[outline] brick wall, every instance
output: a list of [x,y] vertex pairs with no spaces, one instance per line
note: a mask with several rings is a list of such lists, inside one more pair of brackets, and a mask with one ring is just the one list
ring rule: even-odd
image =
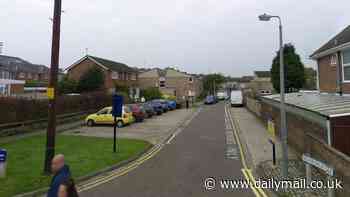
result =
[[248,110],[252,112],[259,117],[261,116],[261,102],[255,99],[248,97],[246,97],[246,106],[248,109]]
[[153,77],[155,78],[147,78],[139,77],[139,85],[141,89],[145,89],[149,87],[158,87],[159,83],[159,78]]
[[[336,196],[339,197],[346,197],[350,196],[350,157],[347,156],[341,153],[335,149],[329,146],[320,139],[317,137],[312,135],[308,135],[306,139],[306,143],[307,145],[306,150],[311,153],[311,156],[321,161],[323,161],[329,165],[335,168],[335,178],[342,181],[343,185],[343,190],[336,190]],[[324,176],[326,176],[325,173]]]
[[[345,197],[350,196],[350,157],[327,145],[326,129],[321,127],[317,124],[304,119],[301,117],[287,112],[288,144],[296,150],[298,155],[300,156],[304,153],[310,153],[312,157],[324,162],[329,165],[334,167],[336,172],[336,177],[343,182],[344,190],[340,190],[336,191],[336,197]],[[265,103],[261,103],[261,117],[267,124],[267,118],[270,117],[272,118],[275,124],[276,136],[280,136],[280,116],[279,109],[269,105]]]
[[[310,133],[326,142],[327,138],[327,131],[316,123],[306,120],[300,116],[295,115],[287,112],[287,117],[288,140],[288,144],[295,148],[300,155],[305,152],[305,137],[307,133]],[[275,123],[276,135],[280,137],[280,113],[279,109],[269,105],[265,103],[261,103],[261,113],[265,123],[270,116]]]
[[[161,88],[162,93],[163,92],[176,92],[176,96],[178,99],[182,99],[183,97],[188,95],[188,91],[191,90],[191,91],[196,93],[196,98],[201,93],[202,87],[201,81],[197,79],[193,78],[192,82],[189,81],[189,78],[185,77],[167,77],[165,81],[165,88]],[[159,82],[159,78],[155,77],[139,77],[139,82],[140,88],[144,89],[150,87],[158,87]]]
[[336,92],[337,84],[337,65],[331,65],[331,56],[325,56],[319,59],[318,58],[318,63],[319,83],[319,87],[321,92]]

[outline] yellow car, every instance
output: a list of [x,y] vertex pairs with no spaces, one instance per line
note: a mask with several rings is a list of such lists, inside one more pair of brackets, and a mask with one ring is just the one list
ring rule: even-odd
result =
[[[88,115],[85,121],[88,126],[92,126],[96,124],[114,124],[114,118],[112,115],[112,107],[105,107],[96,113]],[[125,106],[123,106],[123,108],[122,117],[117,117],[117,127],[120,128],[128,124],[130,124],[134,122],[134,118],[129,108]]]

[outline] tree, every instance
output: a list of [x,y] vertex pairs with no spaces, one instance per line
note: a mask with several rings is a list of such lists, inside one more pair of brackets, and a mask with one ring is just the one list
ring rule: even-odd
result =
[[[286,44],[285,43],[283,52],[284,58],[284,62],[285,84],[285,93],[297,91],[303,87],[305,83],[304,65],[303,65],[298,54],[296,54],[294,46],[291,44]],[[279,52],[277,52],[277,54],[273,60],[271,71],[271,81],[275,90],[280,93],[280,73]]]
[[204,96],[208,94],[214,94],[214,90],[216,90],[217,91],[222,83],[225,82],[225,78],[222,74],[216,73],[214,74],[209,74],[205,76],[204,75],[203,82],[203,91],[202,93]]
[[80,92],[84,92],[95,91],[99,89],[103,86],[104,82],[104,78],[105,78],[104,74],[102,70],[96,67],[94,67],[90,69],[82,75],[78,83],[78,91]]
[[77,93],[75,92],[77,92],[78,82],[72,79],[69,79],[68,76],[65,76],[62,80],[58,82],[58,90],[59,94]]
[[316,70],[310,67],[306,68],[305,68],[304,74],[305,72],[305,83],[303,87],[303,89],[310,90],[316,90],[317,88],[317,74]]
[[163,96],[162,95],[159,89],[155,87],[150,87],[148,88],[147,88],[143,90],[142,90],[141,94],[146,100],[159,99]]

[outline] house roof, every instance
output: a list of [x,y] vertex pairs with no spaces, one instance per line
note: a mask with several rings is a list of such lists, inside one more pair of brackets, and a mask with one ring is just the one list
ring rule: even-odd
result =
[[27,61],[20,58],[16,57],[1,55],[0,56],[0,64],[5,68],[10,71],[15,72],[20,72],[37,73],[41,73],[48,72],[49,68],[43,65],[33,64]]
[[151,78],[168,77],[189,77],[193,76],[196,77],[198,76],[189,74],[176,70],[172,68],[168,68],[162,69],[158,68],[154,68],[148,71],[143,72],[139,74],[139,78]]
[[109,69],[114,71],[131,72],[135,72],[137,71],[132,68],[123,63],[121,63],[106,59],[98,57],[92,56],[88,56],[88,57],[93,59]]
[[[285,104],[292,106],[311,112],[318,114],[325,117],[334,117],[341,116],[350,115],[350,96],[341,96],[333,94],[329,94],[310,92],[301,92],[297,93],[291,93],[285,94]],[[271,95],[262,97],[262,99],[272,100],[279,103],[280,99],[280,94],[276,95]]]
[[117,62],[110,60],[94,56],[88,55],[87,55],[82,58],[64,70],[69,70],[79,64],[83,61],[87,59],[89,59],[94,62],[98,65],[107,70],[109,70],[121,72],[136,72],[138,71],[130,67],[123,63]]
[[271,72],[269,71],[254,71],[255,76],[259,78],[270,78],[271,76]]
[[316,58],[316,56],[322,57],[322,53],[326,53],[327,51],[337,47],[340,47],[348,43],[350,43],[350,25],[349,25],[339,33],[332,38],[318,49],[311,55],[309,56],[312,58]]

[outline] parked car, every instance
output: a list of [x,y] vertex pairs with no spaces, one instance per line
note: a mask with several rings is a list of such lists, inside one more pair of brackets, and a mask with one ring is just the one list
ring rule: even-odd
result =
[[146,117],[149,118],[150,118],[154,115],[156,115],[156,111],[155,113],[153,106],[149,103],[144,103],[140,105],[144,108],[144,109],[146,113]]
[[134,116],[136,122],[141,122],[145,119],[146,115],[145,109],[141,106],[138,104],[131,104],[126,106],[129,106],[130,110],[131,111],[133,116]]
[[161,103],[157,101],[151,101],[149,102],[148,102],[153,108],[157,115],[161,115],[163,112],[163,108]]
[[164,114],[166,112],[169,111],[169,106],[167,101],[162,99],[157,99],[152,101],[159,102],[161,104],[163,111]]
[[225,91],[221,91],[217,92],[217,96],[216,94],[218,100],[223,100],[227,99],[228,95],[227,97],[227,92]]
[[168,106],[170,110],[175,110],[177,108],[177,104],[176,101],[172,100],[168,100]]
[[210,105],[211,104],[215,104],[216,103],[215,98],[213,95],[209,95],[205,98],[204,103],[205,104]]
[[238,106],[243,106],[243,99],[242,92],[239,90],[234,90],[236,91],[231,91],[231,96],[230,100],[231,104],[231,107]]
[[[114,124],[114,118],[112,114],[112,107],[106,107],[93,114],[88,115],[85,120],[85,121],[88,126],[92,126],[96,124]],[[124,106],[123,105],[122,117],[117,117],[117,127],[121,128],[122,127],[128,124],[130,124],[134,122],[134,118],[131,112],[128,107]]]

